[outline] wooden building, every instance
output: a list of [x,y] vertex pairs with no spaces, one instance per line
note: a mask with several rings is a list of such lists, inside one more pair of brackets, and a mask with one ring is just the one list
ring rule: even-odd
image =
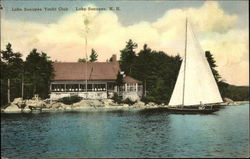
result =
[[115,92],[119,93],[124,99],[129,98],[135,100],[141,98],[142,94],[142,82],[132,78],[128,76],[124,76],[124,80],[125,84],[121,87],[119,92],[115,84],[118,72],[121,71],[115,54],[112,57],[112,62],[61,62],[53,63],[54,71],[55,75],[51,83],[50,88],[51,93],[50,94],[50,99],[55,100],[63,97],[77,95],[87,99],[100,99],[111,98]]

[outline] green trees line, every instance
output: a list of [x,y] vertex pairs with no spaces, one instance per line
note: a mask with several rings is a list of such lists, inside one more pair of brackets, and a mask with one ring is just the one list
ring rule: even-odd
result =
[[53,77],[53,71],[52,62],[46,54],[47,53],[41,52],[42,53],[37,52],[37,49],[33,49],[27,57],[25,61],[21,58],[22,54],[18,52],[14,52],[12,48],[10,42],[6,46],[6,50],[1,50],[1,59],[0,63],[1,69],[1,106],[5,105],[11,101],[15,98],[19,97],[28,98],[33,98],[34,94],[38,94],[42,98],[47,98],[49,93],[49,86],[50,82]]

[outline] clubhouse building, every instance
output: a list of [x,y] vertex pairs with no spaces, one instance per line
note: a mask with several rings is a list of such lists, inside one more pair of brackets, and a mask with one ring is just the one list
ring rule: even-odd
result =
[[123,99],[129,98],[133,100],[137,100],[141,98],[143,93],[143,89],[142,82],[135,79],[129,76],[123,75],[124,85],[119,88],[115,85],[116,77],[117,79],[117,73],[121,71],[115,54],[112,57],[112,62],[59,62],[53,63],[54,71],[54,77],[50,85],[50,97],[53,101],[64,97],[77,95],[86,99],[101,99],[112,98],[115,92],[116,93],[124,98]]

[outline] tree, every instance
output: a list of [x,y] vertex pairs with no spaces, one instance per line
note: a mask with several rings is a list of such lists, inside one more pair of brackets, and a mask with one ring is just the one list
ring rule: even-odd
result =
[[216,62],[213,56],[210,52],[211,51],[205,51],[205,54],[211,69],[217,83],[219,81],[221,77],[218,72],[215,68],[217,67]]
[[6,49],[5,51],[1,50],[1,101],[2,101],[1,105],[3,105],[10,102],[13,99],[19,96],[21,96],[21,87],[23,68],[23,61],[21,58],[22,55],[18,52],[14,53],[11,47],[13,46],[9,43],[6,45]]
[[229,85],[230,84],[228,84],[221,79],[221,77],[218,72],[215,68],[217,67],[216,62],[213,56],[210,52],[211,51],[205,51],[205,54],[211,69],[217,84],[221,95],[223,99],[225,97],[226,97]]
[[113,56],[111,56],[108,60],[107,58],[107,62],[112,62],[113,60]]
[[123,75],[119,72],[118,72],[116,80],[116,85],[118,88],[118,94],[120,90],[120,88],[124,83],[123,79]]
[[[131,76],[143,82],[144,89],[143,92],[147,91],[147,97],[143,99],[145,99],[148,101],[152,101],[158,103],[168,103],[172,93],[178,74],[181,62],[180,56],[179,55],[175,56],[170,56],[165,53],[166,52],[160,51],[154,51],[151,49],[145,44],[143,47],[143,49],[139,51],[138,56],[134,59],[133,66],[133,71],[131,74]],[[145,84],[146,86],[146,91],[145,88]],[[160,92],[162,93],[157,93]]]
[[137,48],[137,44],[135,43],[130,39],[129,40],[126,45],[124,49],[119,52],[121,52],[120,63],[121,68],[125,73],[126,75],[130,75],[132,71],[133,67],[133,62],[136,57],[136,55],[134,49]]
[[90,60],[88,61],[93,62],[97,61],[98,54],[97,53],[93,48],[91,51]]
[[32,89],[31,93],[29,90],[26,94],[28,98],[30,98],[35,94],[39,94],[39,96],[43,98],[47,98],[48,97],[49,89],[50,82],[53,77],[53,69],[52,62],[47,55],[47,54],[42,52],[42,53],[37,52],[37,49],[33,49],[30,53],[26,58],[25,65],[24,64],[25,70],[25,83],[31,83]]
[[78,62],[86,62],[86,59],[84,58],[80,58],[79,57]]

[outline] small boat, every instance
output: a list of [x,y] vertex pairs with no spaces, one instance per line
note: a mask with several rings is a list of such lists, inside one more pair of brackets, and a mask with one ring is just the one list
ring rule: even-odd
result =
[[206,58],[205,54],[200,45],[192,30],[191,25],[186,17],[185,38],[185,50],[184,55],[175,86],[168,105],[167,110],[172,113],[179,113],[184,114],[189,113],[193,114],[194,113],[212,113],[219,110],[220,106],[223,101],[216,82],[209,64]]

